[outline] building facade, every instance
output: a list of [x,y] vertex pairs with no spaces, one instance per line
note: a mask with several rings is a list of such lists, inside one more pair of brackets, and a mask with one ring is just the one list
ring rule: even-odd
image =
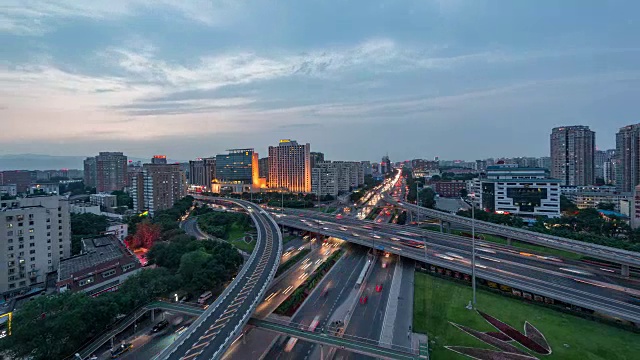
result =
[[31,183],[32,183],[31,172],[24,170],[11,170],[9,171],[4,171],[0,172],[0,185],[4,185],[15,184],[18,193],[27,193],[29,190]]
[[314,166],[315,168],[317,163],[320,163],[325,161],[325,157],[324,153],[320,152],[310,152],[310,159],[311,164],[310,165],[313,170]]
[[142,173],[135,176],[131,187],[134,205],[134,209],[138,212],[149,211],[149,214],[153,216],[155,212],[167,209],[171,207],[179,200],[186,196],[187,190],[187,184],[185,175],[179,164],[144,164]]
[[312,169],[312,192],[318,196],[322,197],[328,195],[336,197],[339,193],[338,178],[338,169],[334,166],[323,166],[324,163],[317,163],[315,168]]
[[214,179],[216,179],[216,158],[203,158],[201,159],[197,159],[189,162],[189,184],[191,185],[202,186],[207,191],[211,190],[211,185]]
[[45,282],[47,273],[57,271],[61,260],[71,255],[71,237],[69,204],[67,200],[59,196],[33,196],[14,200],[0,200],[0,250],[0,294],[9,297],[33,286]]
[[527,217],[546,216],[551,218],[560,217],[560,181],[556,179],[549,179],[545,170],[540,168],[521,168],[514,164],[506,164],[487,167],[487,179],[481,181],[481,186],[479,203],[484,210],[497,213],[517,215]]
[[17,191],[17,185],[15,184],[8,184],[6,185],[0,185],[0,195],[15,196],[17,196],[18,192]]
[[[95,157],[96,167],[96,188],[97,192],[111,192],[124,189],[128,184],[127,156],[126,156],[121,152],[100,152],[98,156]],[[85,159],[85,164],[88,162]]]
[[96,205],[106,209],[110,209],[114,208],[118,206],[117,201],[117,196],[112,194],[104,193],[100,193],[96,194],[90,194],[89,201],[92,205]]
[[439,195],[443,197],[454,198],[459,198],[461,195],[461,190],[466,189],[467,185],[466,181],[461,180],[453,181],[441,181],[433,183],[433,188],[435,192]]
[[551,161],[551,177],[560,180],[562,185],[590,185],[594,184],[595,178],[594,166],[595,148],[595,132],[591,131],[588,126],[566,126],[553,128],[550,137]]
[[640,124],[636,124],[626,126],[620,129],[616,136],[616,162],[615,166],[616,180],[616,185],[621,192],[632,192],[636,185],[640,184]]
[[86,187],[97,187],[97,182],[96,178],[97,174],[97,168],[96,157],[89,157],[84,160],[83,179],[84,183]]
[[303,193],[310,193],[312,188],[311,179],[311,170],[310,147],[309,143],[302,145],[298,144],[295,140],[286,139],[280,141],[279,146],[270,146],[268,150],[269,152],[268,162],[269,166],[268,181],[268,187],[275,189],[286,189],[290,192]]
[[227,150],[229,154],[216,155],[216,178],[219,182],[245,184],[249,184],[258,183],[259,174],[258,161],[258,153],[254,152],[254,149],[249,148],[245,149],[233,149]]

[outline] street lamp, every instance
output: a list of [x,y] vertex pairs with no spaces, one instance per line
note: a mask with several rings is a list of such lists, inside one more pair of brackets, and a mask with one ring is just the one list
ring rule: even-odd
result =
[[472,267],[472,289],[473,295],[472,304],[472,308],[476,308],[476,271],[475,260],[476,256],[475,235],[475,193],[471,193],[472,203],[472,259],[471,263]]

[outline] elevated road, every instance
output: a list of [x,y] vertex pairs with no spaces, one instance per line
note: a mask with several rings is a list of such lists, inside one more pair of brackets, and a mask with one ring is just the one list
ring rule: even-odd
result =
[[[629,266],[640,267],[640,253],[594,244],[579,241],[571,239],[548,235],[522,229],[475,220],[475,227],[477,232],[496,235],[515,240],[518,240],[551,248],[565,250],[576,253],[609,261],[619,264]],[[419,215],[471,228],[472,219],[465,217],[422,207],[405,202],[399,202],[395,200],[389,195],[385,194],[383,198],[386,202],[420,214]]]
[[219,359],[242,330],[264,296],[277,270],[282,253],[282,236],[277,225],[270,215],[255,204],[243,200],[217,199],[228,203],[232,202],[242,207],[248,212],[256,226],[258,234],[256,246],[253,253],[236,277],[215,302],[170,346],[159,355],[158,359],[178,360]]
[[[476,272],[480,278],[603,313],[619,318],[640,323],[640,305],[631,295],[640,296],[640,291],[634,288],[630,282],[623,282],[596,271],[589,271],[558,258],[523,253],[485,242],[478,241]],[[275,214],[277,223],[290,227],[331,236],[362,245],[376,248],[416,260],[467,274],[471,272],[471,252],[470,239],[458,236],[432,232],[390,224],[380,224],[343,218],[339,220],[316,212],[288,210],[283,214]]]

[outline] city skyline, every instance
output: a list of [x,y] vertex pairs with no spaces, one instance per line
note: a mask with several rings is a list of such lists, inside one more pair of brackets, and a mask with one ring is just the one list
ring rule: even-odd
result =
[[[336,3],[275,5],[258,2],[155,2],[128,0],[115,5],[105,2],[78,3],[74,1],[17,3],[0,11],[0,36],[7,50],[0,60],[0,115],[3,119],[2,153],[91,154],[112,148],[138,158],[161,152],[186,160],[242,145],[264,150],[277,138],[303,139],[335,159],[371,159],[388,152],[392,159],[402,160],[420,157],[467,158],[471,144],[483,144],[472,152],[480,159],[507,153],[517,156],[546,156],[548,131],[555,126],[586,125],[597,133],[598,149],[614,148],[617,129],[636,122],[640,107],[634,99],[640,77],[640,45],[633,35],[640,30],[632,15],[640,5],[579,7],[567,2],[550,8],[524,3],[439,1],[388,3]],[[279,19],[277,26],[266,24],[264,19]],[[395,148],[393,140],[402,139],[403,148]]]

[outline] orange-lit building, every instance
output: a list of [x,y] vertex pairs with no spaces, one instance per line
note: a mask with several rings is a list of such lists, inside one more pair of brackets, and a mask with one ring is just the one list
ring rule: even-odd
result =
[[291,192],[307,193],[311,192],[311,169],[310,144],[299,145],[296,141],[288,139],[280,140],[279,146],[270,146],[268,161],[269,166],[268,175],[268,184],[270,188],[287,189]]

